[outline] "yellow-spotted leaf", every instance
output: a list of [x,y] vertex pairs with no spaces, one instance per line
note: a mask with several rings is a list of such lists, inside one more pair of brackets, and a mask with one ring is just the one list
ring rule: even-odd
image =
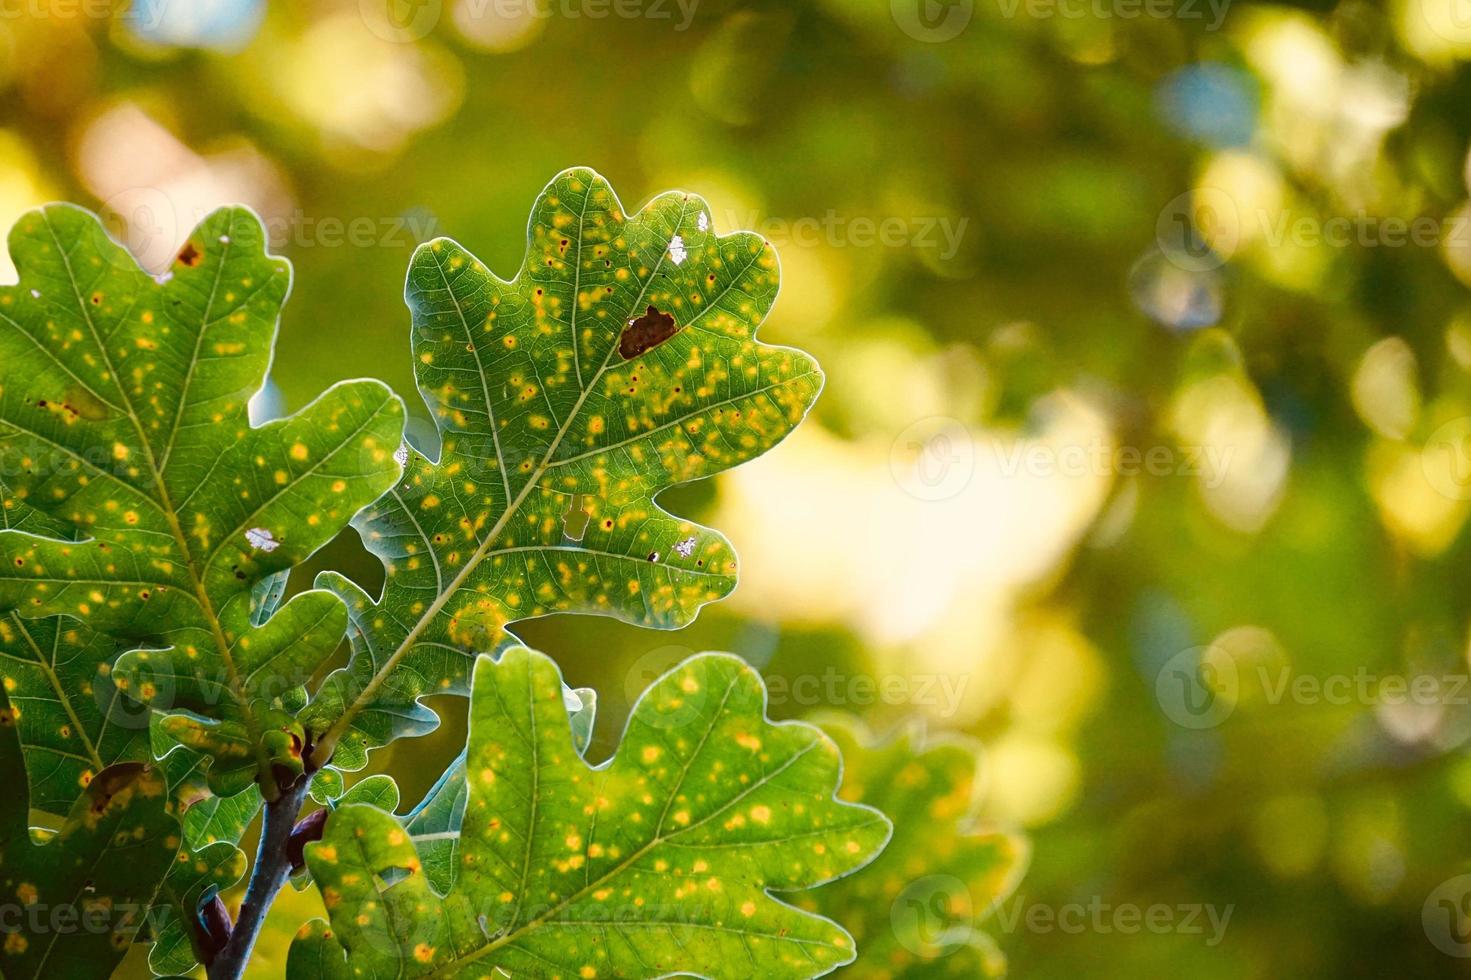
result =
[[150,748],[166,778],[170,792],[182,812],[181,825],[183,844],[166,875],[148,920],[152,929],[149,965],[156,975],[187,974],[201,958],[195,944],[199,934],[193,927],[202,899],[213,890],[224,892],[244,876],[248,858],[237,844],[261,807],[261,794],[254,785],[233,796],[221,798],[208,793],[204,785],[210,759],[183,747],[169,735],[161,717],[155,715]]
[[533,205],[526,256],[513,280],[501,279],[461,245],[443,238],[417,250],[406,285],[417,383],[437,423],[442,444],[437,462],[405,446],[405,478],[354,523],[387,568],[387,583],[378,601],[339,576],[326,574],[320,582],[343,596],[351,609],[354,660],[326,682],[306,717],[326,730],[318,752],[343,767],[361,767],[367,748],[435,727],[437,717],[417,700],[426,694],[466,691],[475,655],[505,649],[514,622],[557,612],[599,613],[649,627],[672,628],[688,623],[702,604],[725,596],[735,584],[735,555],[723,536],[662,511],[654,497],[670,486],[718,473],[769,450],[800,422],[822,385],[818,367],[801,352],[760,344],[754,335],[778,295],[779,272],[775,250],[755,233],[716,235],[706,203],[687,192],[664,193],[630,216],[603,178],[585,168],[558,175]]
[[797,897],[800,907],[836,918],[851,929],[859,945],[856,976],[968,980],[1005,974],[1005,960],[983,924],[1014,891],[1026,867],[1029,849],[1021,836],[977,826],[978,744],[962,738],[926,739],[919,728],[903,731],[887,742],[876,743],[854,721],[834,718],[822,720],[822,727],[839,745],[846,765],[840,798],[878,808],[894,822],[894,836],[884,853],[864,872]]
[[142,271],[90,213],[59,204],[25,214],[11,232],[8,246],[20,276],[18,285],[0,288],[0,468],[6,475],[8,497],[63,525],[66,533],[0,530],[0,608],[27,618],[73,616],[128,648],[113,667],[113,680],[130,696],[170,712],[174,735],[215,759],[209,778],[218,792],[233,794],[262,772],[300,767],[301,734],[290,718],[302,683],[333,650],[346,624],[342,603],[325,590],[296,595],[267,619],[258,615],[275,579],[331,539],[361,507],[377,498],[397,477],[402,405],[377,381],[339,384],[295,416],[252,427],[246,404],[263,382],[290,279],[289,265],[265,252],[265,230],[252,214],[239,208],[216,211],[195,228],[167,274],[156,279]]
[[59,617],[30,620],[11,614],[0,617],[0,669],[11,702],[21,710],[20,737],[26,751],[33,808],[64,816],[100,770],[115,762],[148,760],[148,711],[122,699],[109,679],[111,664],[120,651],[117,640],[91,630],[78,620]]
[[700,654],[658,680],[635,706],[617,753],[600,767],[589,766],[578,750],[559,671],[544,655],[513,646],[498,661],[482,657],[475,667],[456,873],[445,895],[432,888],[414,840],[396,818],[370,806],[345,806],[330,817],[324,838],[305,852],[332,921],[306,927],[292,950],[292,975],[478,978],[492,975],[651,978],[687,972],[724,979],[817,977],[854,959],[853,941],[839,924],[797,909],[772,893],[808,889],[864,866],[890,835],[888,821],[875,810],[835,799],[842,761],[833,743],[813,726],[767,720],[764,688],[756,672],[731,655]]
[[162,772],[143,763],[121,763],[100,771],[75,803],[63,826],[44,844],[33,843],[29,827],[24,762],[17,728],[25,716],[0,693],[0,773],[11,788],[11,802],[0,809],[0,901],[7,913],[0,925],[0,974],[9,980],[53,980],[57,978],[108,976],[123,957],[141,925],[180,843],[179,826]]
[[[147,919],[152,931],[137,938],[152,942],[150,962],[156,974],[186,973],[197,961],[192,936],[185,927],[206,887],[228,888],[242,877],[247,859],[236,845],[261,803],[254,787],[225,800],[214,796],[204,787],[208,758],[181,748],[163,730],[158,713],[121,695],[111,681],[111,665],[120,649],[117,641],[68,616],[29,620],[12,613],[0,619],[0,673],[15,713],[30,792],[30,808],[64,818],[100,771],[116,763],[157,760],[177,812],[181,812],[182,847],[169,867]],[[60,538],[71,530],[5,493],[0,526]]]
[[[424,871],[433,887],[441,893],[449,891],[453,883],[467,789],[464,777],[466,755],[462,753],[431,789],[424,799],[406,818],[406,826],[417,848]],[[568,712],[573,745],[579,755],[584,754],[591,739],[596,713],[596,694],[590,688],[564,692],[564,701]]]
[[[90,629],[79,620],[62,617],[29,620],[13,613],[0,614],[0,679],[20,718],[18,733],[25,752],[31,807],[58,816],[65,816],[98,772],[116,762],[148,760],[150,711],[120,696],[111,680],[111,665],[120,651],[117,640]],[[72,529],[17,500],[0,481],[0,528],[59,538],[70,537]]]

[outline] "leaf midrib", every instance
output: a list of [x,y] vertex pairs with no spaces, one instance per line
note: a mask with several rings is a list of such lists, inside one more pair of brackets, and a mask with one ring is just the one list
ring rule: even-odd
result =
[[57,703],[61,704],[75,732],[86,749],[91,762],[99,773],[105,765],[97,748],[89,737],[66,692],[55,670],[55,659],[61,633],[61,621],[56,622],[57,631],[50,663],[19,615],[12,612],[10,617],[36,656],[34,663],[43,673],[55,692]]
[[[150,442],[105,343],[100,335],[83,298],[68,254],[61,242],[47,212],[43,210],[42,217],[65,269],[73,297],[108,373],[122,399],[124,412],[134,429],[159,496],[160,508],[169,524],[178,550],[194,587],[196,597],[213,634],[217,649],[226,667],[231,689],[256,749],[258,767],[264,777],[269,771],[259,723],[252,705],[244,696],[239,674],[218,616],[194,561],[163,476],[159,468]],[[262,778],[260,782],[268,797],[274,786],[271,780]]]
[[[317,745],[324,761],[358,713],[373,699],[391,672],[412,648],[423,633],[489,553],[500,533],[544,477],[549,462],[611,362],[617,347],[615,343],[610,345],[601,365],[583,389],[537,467],[463,567],[428,607],[393,653],[375,673],[359,695],[329,728]],[[688,196],[681,203],[680,217],[673,223],[673,231],[660,251],[660,256],[629,309],[637,309],[661,270],[668,255],[668,243],[677,234],[688,212]],[[500,458],[496,461],[504,473],[505,460]]]
[[[597,888],[627,870],[657,847],[702,826],[724,813],[794,765],[820,744],[819,739],[813,739],[775,769],[760,778],[705,816],[664,836],[659,833],[627,858],[535,918],[496,940],[469,953],[456,957],[425,976],[425,980],[434,980],[445,975],[447,971],[484,957],[511,944],[514,940],[532,931]],[[671,802],[675,794],[670,793]]]

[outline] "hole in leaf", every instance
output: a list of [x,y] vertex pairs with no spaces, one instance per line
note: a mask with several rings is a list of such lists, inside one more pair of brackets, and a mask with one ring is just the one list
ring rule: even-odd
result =
[[630,360],[667,341],[678,332],[679,327],[673,316],[662,312],[650,304],[645,314],[633,320],[627,325],[619,339],[619,354],[626,360]]
[[585,502],[590,495],[582,494],[573,494],[563,520],[564,532],[569,539],[575,541],[582,541],[592,516],[585,510]]

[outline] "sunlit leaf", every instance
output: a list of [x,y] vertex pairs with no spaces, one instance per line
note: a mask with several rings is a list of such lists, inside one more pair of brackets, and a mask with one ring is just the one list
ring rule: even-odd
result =
[[[254,786],[226,800],[212,795],[204,787],[208,758],[181,747],[163,731],[158,713],[121,695],[111,681],[111,664],[119,651],[118,642],[67,616],[28,620],[11,613],[0,621],[0,647],[6,691],[20,716],[17,729],[23,749],[32,808],[65,817],[98,772],[115,763],[163,760],[158,764],[176,808],[182,811],[182,848],[168,869],[148,918],[151,934],[150,964],[156,974],[186,973],[196,963],[192,942],[181,923],[193,913],[206,887],[228,888],[242,877],[247,860],[236,844],[261,804]],[[58,537],[70,530],[8,495],[0,516],[3,526]]]
[[54,814],[65,814],[99,771],[116,762],[148,759],[148,711],[122,701],[107,676],[120,647],[113,638],[92,631],[78,621],[60,617],[31,620],[8,614],[0,619],[0,651],[6,688],[13,704],[22,709],[20,736],[27,753],[33,807]]
[[[441,893],[448,892],[453,883],[467,788],[464,780],[465,756],[463,752],[440,778],[421,802],[407,817],[405,823],[419,853],[424,871],[432,886]],[[592,735],[597,703],[595,692],[589,689],[576,689],[570,698],[564,689],[564,702],[567,708],[573,745],[579,755],[584,755]]]
[[243,209],[217,210],[196,229],[161,282],[144,273],[88,213],[67,205],[24,214],[9,237],[20,284],[0,289],[0,460],[12,498],[65,525],[76,542],[14,529],[0,531],[0,605],[26,617],[73,616],[132,648],[114,665],[113,679],[128,695],[170,712],[170,731],[184,743],[213,757],[210,782],[221,793],[233,793],[273,766],[300,769],[301,735],[289,718],[301,685],[337,644],[346,620],[340,601],[323,590],[297,595],[264,621],[257,614],[278,597],[277,577],[331,539],[356,511],[390,486],[399,469],[392,454],[400,439],[402,409],[396,397],[376,381],[340,384],[295,416],[252,429],[246,403],[263,381],[290,275],[285,261],[266,255],[260,221]]
[[[115,762],[148,760],[149,711],[121,697],[110,680],[111,664],[121,650],[115,640],[92,630],[78,620],[58,616],[31,621],[9,612],[0,617],[0,673],[11,703],[22,711],[18,733],[27,756],[27,775],[33,808],[64,816],[98,771]],[[71,528],[18,501],[0,482],[0,527],[58,538],[71,537]]]
[[351,975],[485,977],[498,968],[513,976],[653,977],[685,972],[723,978],[819,976],[853,959],[852,938],[833,921],[796,910],[770,894],[809,888],[864,866],[888,839],[889,826],[881,813],[834,799],[842,763],[832,742],[811,726],[766,720],[764,687],[754,671],[737,658],[712,653],[695,657],[657,681],[635,707],[615,757],[596,769],[584,762],[576,746],[558,669],[547,657],[515,646],[496,661],[481,657],[475,669],[460,844],[454,885],[442,897],[431,886],[414,843],[397,819],[370,806],[344,806],[331,816],[322,842],[307,847],[307,860],[323,892],[332,926],[308,925],[292,948],[293,976],[343,976],[342,956]]
[[336,803],[340,805],[360,804],[368,804],[391,813],[397,808],[399,800],[399,789],[393,777],[382,774],[377,774],[361,780],[353,785]]
[[786,436],[807,412],[823,381],[814,362],[799,352],[757,343],[753,335],[775,300],[780,276],[774,249],[755,233],[716,236],[707,204],[689,193],[666,193],[629,217],[604,179],[584,168],[561,173],[532,208],[526,256],[514,280],[501,280],[456,242],[441,238],[415,252],[406,288],[418,385],[435,418],[443,443],[437,463],[406,446],[405,478],[354,523],[386,565],[387,583],[379,601],[330,572],[319,581],[347,599],[355,654],[349,667],[331,676],[304,717],[341,767],[361,767],[367,748],[434,728],[437,718],[417,700],[432,693],[466,693],[474,656],[506,648],[514,622],[555,612],[596,613],[651,627],[672,628],[687,623],[703,604],[726,595],[735,584],[735,555],[723,536],[662,511],[654,497],[669,486],[712,475],[759,455]]
[[1017,835],[977,827],[978,744],[959,738],[926,739],[921,729],[905,730],[886,742],[875,742],[853,721],[825,718],[821,726],[839,745],[845,765],[840,798],[880,809],[894,824],[893,840],[865,872],[796,897],[800,907],[841,920],[854,934],[859,952],[854,975],[900,978],[956,978],[960,980],[1003,975],[1006,961],[982,925],[1014,891],[1028,861],[1027,843]]

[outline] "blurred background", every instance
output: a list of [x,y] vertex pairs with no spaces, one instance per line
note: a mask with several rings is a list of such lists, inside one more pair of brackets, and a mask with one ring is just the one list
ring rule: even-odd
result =
[[[989,926],[1017,977],[1461,976],[1471,959],[1471,683],[1467,683],[1471,489],[1471,0],[1255,0],[292,0],[0,0],[0,226],[40,202],[63,198],[100,211],[146,266],[162,268],[198,217],[225,201],[251,204],[297,272],[269,386],[253,406],[258,420],[298,409],[334,380],[368,374],[394,384],[418,414],[410,437],[432,449],[434,432],[413,389],[401,282],[416,243],[449,234],[506,277],[517,269],[532,199],[559,169],[585,163],[606,175],[630,208],[669,187],[705,195],[720,231],[759,230],[781,251],[783,290],[762,337],[815,352],[829,379],[813,418],[775,452],[719,480],[665,495],[665,506],[724,529],[743,557],[741,588],[682,633],[652,633],[593,618],[553,617],[517,629],[603,697],[593,756],[607,755],[634,696],[689,651],[732,649],[765,671],[778,717],[845,708],[882,733],[912,717],[983,740],[986,820],[1026,831],[1034,852],[1026,879]],[[464,703],[448,700],[441,732],[376,757],[415,802],[462,744]],[[317,900],[310,891],[279,902],[253,975],[280,977],[286,942]],[[350,536],[321,557],[372,588],[382,572]]]

